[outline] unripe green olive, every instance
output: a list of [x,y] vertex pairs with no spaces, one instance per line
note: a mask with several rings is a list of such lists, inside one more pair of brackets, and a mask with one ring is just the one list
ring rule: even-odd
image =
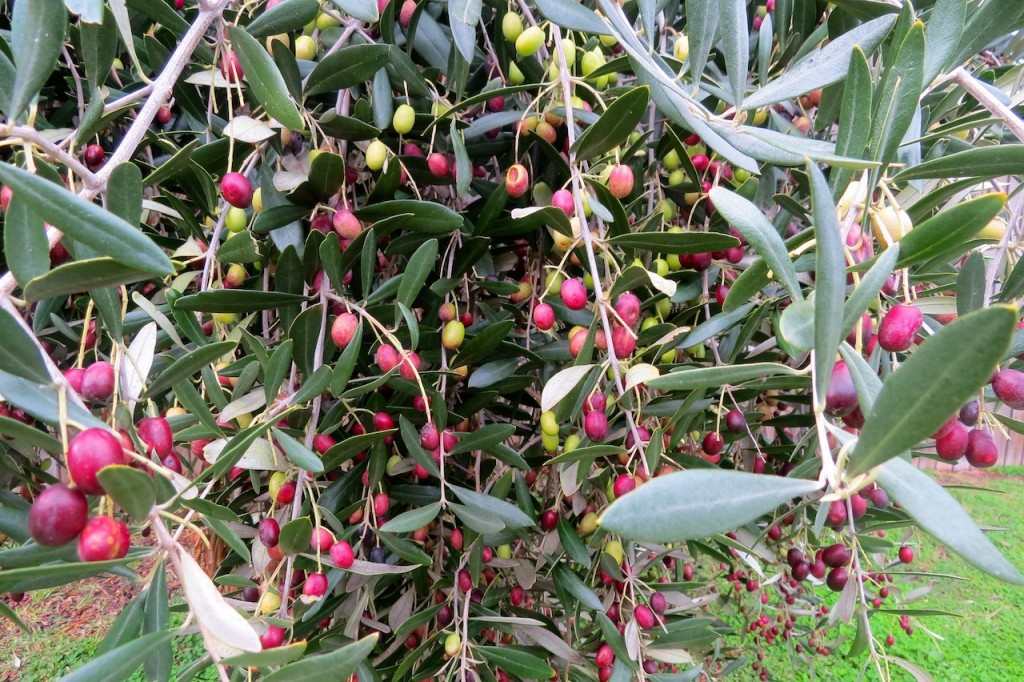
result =
[[279,594],[268,590],[259,599],[256,609],[257,615],[267,615],[273,613],[279,609],[281,605],[281,598]]
[[621,543],[617,540],[610,540],[605,545],[603,551],[611,556],[617,565],[622,563],[624,556],[624,551]]
[[563,447],[563,451],[567,453],[575,450],[581,443],[581,439],[579,435],[575,434],[570,434],[565,440]]
[[555,452],[558,448],[559,440],[557,435],[550,435],[542,433],[541,438],[543,446],[547,452]]
[[640,330],[641,332],[645,331],[650,328],[655,326],[659,323],[657,318],[653,317],[646,317],[643,321],[640,326]]
[[506,41],[511,42],[515,42],[524,31],[523,21],[519,14],[510,11],[505,13],[502,19],[502,32]]
[[295,55],[297,59],[304,60],[311,60],[315,57],[317,49],[317,43],[311,36],[303,35],[297,38],[295,42]]
[[559,295],[564,278],[564,277],[560,271],[551,271],[547,274],[546,281],[546,295]]
[[577,527],[579,534],[584,535],[589,535],[596,531],[598,524],[598,515],[594,512],[589,512],[581,519]]
[[321,12],[316,18],[316,27],[321,30],[323,30],[340,25],[340,21],[327,13]]
[[587,77],[602,66],[605,62],[603,54],[598,47],[584,53],[581,59],[581,71],[584,76]]
[[451,320],[445,324],[442,333],[442,344],[445,349],[450,350],[455,350],[462,346],[465,336],[465,325],[459,320]]
[[669,272],[669,264],[665,259],[659,258],[653,261],[654,268],[655,273],[662,277],[668,276]]
[[664,318],[668,316],[671,312],[671,308],[672,306],[671,301],[667,298],[663,298],[658,300],[655,305],[658,315]]
[[544,32],[539,26],[531,26],[523,31],[515,40],[515,45],[517,53],[522,56],[530,56],[536,53],[543,46],[545,37]]
[[373,140],[368,146],[365,153],[366,163],[367,168],[376,171],[382,169],[388,156],[388,148],[381,140]]
[[688,58],[689,50],[689,45],[688,38],[684,35],[679,34],[676,39],[673,46],[673,55],[680,61],[684,61]]
[[462,647],[462,641],[460,635],[457,633],[451,633],[445,637],[444,646],[445,655],[451,658],[459,654]]
[[408,133],[413,129],[415,122],[415,111],[411,105],[407,104],[401,104],[394,112],[392,124],[396,132],[403,135]]
[[685,180],[685,173],[680,169],[676,169],[670,173],[668,180],[669,186],[677,186],[682,184]]
[[576,62],[576,43],[570,38],[563,38],[561,42],[562,48],[566,61],[566,65],[569,69],[573,68]]
[[232,324],[237,321],[238,317],[237,313],[213,313],[212,317],[218,324],[225,325]]
[[520,85],[525,82],[525,76],[515,62],[510,61],[508,71],[508,80],[510,85]]
[[540,423],[541,429],[543,434],[551,436],[557,436],[559,432],[559,425],[554,412],[549,410],[545,412],[541,415]]
[[662,162],[665,168],[670,171],[677,169],[681,162],[680,156],[675,149],[671,149],[666,153],[662,159]]
[[238,233],[246,229],[247,221],[246,213],[244,209],[232,206],[228,208],[225,218],[225,226],[228,231],[232,233]]
[[665,221],[669,221],[675,218],[677,211],[677,205],[671,198],[666,198],[661,201],[660,206],[663,218]]
[[677,271],[681,269],[681,263],[678,254],[668,254],[665,259],[668,265],[670,271]]
[[498,558],[505,559],[512,559],[512,550],[511,546],[507,544],[503,544],[498,546],[495,553]]

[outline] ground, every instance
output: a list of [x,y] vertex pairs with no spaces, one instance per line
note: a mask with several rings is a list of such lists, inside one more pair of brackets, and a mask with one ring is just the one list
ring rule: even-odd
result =
[[[897,642],[887,652],[920,665],[938,682],[1001,682],[1024,677],[1024,590],[984,575],[928,537],[917,536],[915,570],[961,576],[967,580],[921,578],[920,587],[932,583],[934,588],[912,606],[962,614],[961,618],[945,616],[914,619],[914,635],[908,636],[898,628],[897,616],[880,614],[871,620],[878,638],[893,634]],[[113,619],[141,587],[115,577],[84,581],[76,585],[31,593],[14,608],[33,632],[24,634],[9,621],[0,618],[0,681],[40,682],[54,680],[89,660]],[[1024,568],[1024,468],[1018,466],[989,471],[939,475],[942,483],[967,486],[951,490],[982,527],[1003,529],[989,536],[1015,565]],[[849,646],[847,642],[829,657],[817,659],[816,670],[793,669],[786,649],[778,646],[766,650],[766,661],[776,680],[857,680],[861,667],[841,656]],[[198,636],[176,639],[176,667],[194,660],[204,647]],[[733,679],[754,679],[748,668],[742,669]],[[912,676],[895,672],[894,680],[913,680]],[[865,679],[877,679],[871,669]],[[142,680],[141,670],[132,680]]]

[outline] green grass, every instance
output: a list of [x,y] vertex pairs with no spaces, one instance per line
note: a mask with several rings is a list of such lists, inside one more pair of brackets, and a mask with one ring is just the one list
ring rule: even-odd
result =
[[[92,634],[82,637],[54,637],[44,629],[38,629],[31,633],[20,633],[4,646],[8,652],[0,663],[0,678],[5,671],[13,674],[11,678],[23,682],[51,682],[80,667],[94,658],[95,652],[103,638],[103,634]],[[205,654],[206,650],[200,634],[174,638],[174,664],[171,677],[172,682],[176,679],[176,673]],[[193,678],[198,681],[209,682],[217,679],[215,670],[211,668]],[[127,680],[131,682],[145,682],[145,676],[141,667]],[[15,651],[20,659],[20,666],[14,675],[11,656]],[[181,625],[183,614],[171,613],[171,622],[173,626]],[[40,595],[41,608],[46,608],[41,590]],[[111,623],[117,614],[110,614]]]
[[[932,590],[907,608],[934,609],[961,614],[960,618],[937,616],[912,619],[914,634],[908,637],[899,627],[897,615],[877,614],[870,620],[876,639],[883,641],[891,633],[897,642],[885,652],[916,664],[928,672],[936,682],[1001,682],[1024,679],[1024,588],[1004,583],[979,571],[923,533],[918,533],[909,541],[914,545],[916,557],[912,569],[961,576],[968,580],[931,579],[919,578],[898,584],[907,594],[932,582]],[[958,488],[949,490],[982,527],[1006,529],[988,536],[1012,563],[1024,569],[1024,467],[1007,467],[994,471],[1001,475],[976,484],[997,492]],[[816,670],[794,666],[786,643],[779,643],[765,651],[765,662],[776,680],[796,681],[813,680],[844,681],[880,679],[873,665],[869,666],[865,677],[859,678],[863,665],[869,660],[867,653],[853,659],[844,658],[855,631],[852,626],[843,626],[839,633],[846,641],[832,648],[831,656],[814,658]],[[892,680],[913,680],[912,675],[892,666]],[[755,676],[747,665],[733,679],[754,681]]]

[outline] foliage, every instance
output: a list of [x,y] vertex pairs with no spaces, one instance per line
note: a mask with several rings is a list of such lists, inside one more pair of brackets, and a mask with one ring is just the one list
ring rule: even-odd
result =
[[[0,591],[15,596],[110,572],[146,585],[71,679],[169,678],[183,637],[201,636],[204,647],[176,677],[216,674],[221,679],[476,679],[673,680],[722,677],[746,664],[763,680],[787,673],[746,659],[764,644],[783,645],[797,660],[824,653],[843,622],[856,628],[847,653],[886,678],[895,666],[928,680],[920,664],[897,657],[875,630],[879,621],[932,615],[870,601],[868,590],[912,571],[913,555],[882,532],[917,526],[979,569],[1013,584],[1024,578],[949,494],[907,462],[921,456],[994,465],[996,435],[1024,429],[998,409],[1024,406],[1016,301],[1024,291],[1018,170],[1024,124],[1015,112],[1024,7],[1015,0],[939,0],[922,3],[669,0],[506,3],[361,0],[180,1],[17,0],[0,37],[4,265],[0,286],[0,449]],[[168,575],[181,585],[185,604],[169,607]],[[185,532],[202,537],[201,557],[180,543]]]

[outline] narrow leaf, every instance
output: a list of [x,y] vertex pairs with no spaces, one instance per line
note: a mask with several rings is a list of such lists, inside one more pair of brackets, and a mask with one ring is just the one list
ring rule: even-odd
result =
[[223,341],[198,348],[179,358],[168,367],[155,379],[146,392],[146,396],[156,395],[180,381],[188,378],[204,367],[214,362],[233,350],[237,344],[233,341]]
[[792,499],[818,490],[818,483],[813,481],[722,470],[700,470],[694,469],[657,477],[614,501],[602,515],[599,522],[602,528],[631,539],[652,542],[676,542],[696,539],[737,528],[758,518]]
[[793,264],[782,238],[760,209],[748,200],[736,193],[719,186],[712,189],[710,195],[717,210],[744,235],[751,245],[765,261],[775,276],[787,290],[791,298],[800,301],[803,297]]
[[379,635],[375,633],[357,641],[329,652],[314,656],[310,656],[285,666],[263,678],[267,682],[308,682],[312,679],[347,680],[370,655],[376,645]]
[[1009,346],[1017,318],[1014,308],[1000,305],[977,311],[953,321],[924,342],[895,373],[889,376],[872,408],[865,416],[865,423],[847,469],[849,476],[862,473],[910,449],[932,434],[980,388],[986,384]]
[[50,377],[35,338],[26,330],[6,307],[0,307],[0,338],[4,339],[0,347],[0,369],[16,376],[42,383],[49,383]]
[[404,271],[396,300],[407,307],[411,305],[421,291],[436,262],[438,250],[438,242],[435,238],[424,242],[409,259]]
[[578,159],[590,159],[605,153],[626,141],[646,113],[651,91],[646,87],[639,87],[628,91],[616,99],[604,112],[597,121],[586,129],[580,137],[576,139],[573,149]]
[[1018,584],[1024,584],[1024,576],[1007,560],[978,527],[958,502],[941,486],[925,473],[903,459],[893,459],[883,465],[877,482],[918,524],[921,528],[933,536],[943,545],[954,550],[967,561],[981,570],[1002,580]]
[[41,177],[5,163],[0,163],[0,181],[8,185],[44,220],[78,241],[130,268],[167,276],[175,271],[171,262],[159,247],[135,226]]
[[825,178],[817,165],[808,162],[807,167],[810,182],[812,210],[816,243],[815,262],[814,341],[815,356],[814,379],[817,398],[815,409],[822,411],[837,350],[843,335],[842,322],[846,285],[844,247],[837,218],[834,201]]
[[905,170],[896,175],[894,181],[904,181],[918,179],[934,179],[971,178],[986,179],[1004,175],[1012,175],[1019,174],[1024,163],[1024,144],[1001,144],[965,150],[929,160]]
[[304,85],[304,96],[307,97],[328,92],[332,92],[358,85],[372,79],[375,73],[387,65],[390,49],[388,45],[353,45],[339,49],[333,54],[320,60],[309,75]]
[[858,45],[864,53],[870,54],[888,34],[896,19],[894,15],[886,15],[865,23],[843,34],[823,47],[811,53],[785,70],[784,74],[745,99],[744,108],[752,109],[772,104],[798,96],[841,80],[847,75],[853,47]]
[[583,380],[594,366],[590,364],[569,367],[560,371],[549,379],[542,390],[541,401],[541,409],[546,412],[552,409]]
[[727,73],[734,105],[738,109],[742,108],[742,102],[747,80],[749,55],[749,30],[747,22],[747,0],[719,0],[719,7],[720,36],[723,47]]
[[237,55],[247,82],[255,98],[269,114],[287,128],[293,130],[303,130],[305,126],[304,121],[288,92],[284,79],[272,58],[258,41],[243,28],[238,26],[232,26],[228,28],[232,44]]
[[928,260],[962,244],[979,232],[993,218],[1001,211],[1006,202],[1007,196],[1001,193],[992,193],[961,202],[918,225],[900,241],[900,257],[896,266],[902,268],[912,264]]
[[716,367],[685,369],[668,373],[656,378],[648,380],[646,385],[650,388],[667,391],[681,391],[741,384],[751,380],[780,375],[799,375],[800,371],[781,364],[771,363],[750,363]]
[[16,69],[13,90],[10,95],[10,109],[7,113],[10,119],[20,119],[23,111],[38,93],[54,70],[62,48],[67,24],[67,11],[62,0],[32,0],[28,2],[14,3],[11,19],[11,48]]

